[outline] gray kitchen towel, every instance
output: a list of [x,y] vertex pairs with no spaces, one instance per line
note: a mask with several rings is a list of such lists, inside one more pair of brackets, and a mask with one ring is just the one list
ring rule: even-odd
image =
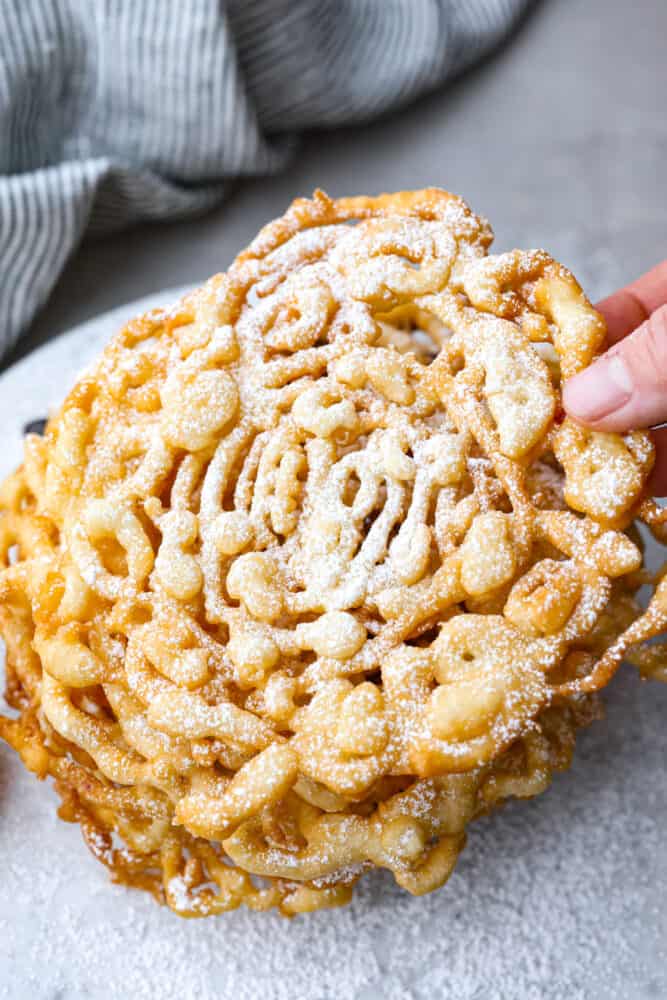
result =
[[470,65],[503,38],[531,0],[108,0],[0,0],[0,357],[14,343],[49,296],[67,260],[86,233],[105,233],[139,220],[175,219],[203,211],[222,200],[233,178],[275,172],[287,165],[299,129],[361,122],[406,103]]

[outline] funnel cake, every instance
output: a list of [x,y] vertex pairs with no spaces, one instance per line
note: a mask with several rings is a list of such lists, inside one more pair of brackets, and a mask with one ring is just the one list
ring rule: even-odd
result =
[[297,200],[283,217],[267,226],[229,268],[169,310],[152,312],[128,324],[70,393],[42,436],[27,436],[24,466],[4,483],[0,496],[0,612],[7,653],[7,700],[16,712],[0,721],[0,733],[39,777],[53,776],[63,819],[78,822],[89,847],[117,881],[147,890],[182,916],[203,916],[245,905],[289,915],[347,902],[360,875],[374,867],[388,868],[404,889],[420,895],[445,883],[463,846],[467,824],[511,797],[533,797],[571,760],[576,730],[598,714],[597,694],[629,653],[646,674],[665,675],[663,649],[641,644],[665,628],[667,585],[658,578],[647,611],[635,601],[647,578],[635,519],[642,518],[662,538],[664,514],[644,493],[654,454],[649,435],[592,433],[562,415],[559,385],[594,359],[605,338],[605,326],[570,273],[541,250],[487,256],[492,230],[458,198],[437,189],[367,198]]

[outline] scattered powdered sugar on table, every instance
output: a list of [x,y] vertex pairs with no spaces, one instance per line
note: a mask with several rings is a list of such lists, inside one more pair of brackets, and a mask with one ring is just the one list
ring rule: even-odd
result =
[[663,832],[667,814],[663,729],[667,708],[667,689],[657,685],[641,685],[628,669],[611,688],[608,719],[583,732],[572,772],[558,777],[550,793],[532,802],[517,802],[471,827],[469,844],[446,888],[420,900],[402,893],[383,874],[367,877],[350,907],[286,921],[276,915],[239,911],[203,921],[183,921],[138,893],[108,885],[105,873],[86,851],[77,829],[55,820],[55,797],[27,775],[6,747],[0,754],[1,795],[0,848],[5,862],[0,907],[0,997],[64,1000],[125,998],[267,1000],[373,1000],[382,996],[390,1000],[499,1000],[503,998],[646,998],[667,996],[664,943],[667,933],[667,855]]
[[[549,793],[532,802],[516,802],[471,826],[468,845],[447,887],[424,898],[413,898],[397,888],[386,874],[367,875],[350,907],[293,919],[241,911],[202,921],[179,919],[138,892],[109,885],[106,872],[87,852],[78,829],[56,819],[56,796],[26,772],[9,748],[0,747],[0,852],[4,866],[0,888],[0,997],[9,1000],[228,1000],[477,1000],[650,1000],[667,996],[667,845],[667,786],[664,733],[667,710],[667,686],[644,684],[628,669],[612,685],[607,697],[608,717],[581,734],[572,771],[558,777]],[[4,429],[0,476],[17,461],[21,424],[52,398],[54,384],[64,385],[120,323],[118,312],[55,342],[0,379],[0,420]],[[147,307],[140,302],[122,311],[129,316]]]

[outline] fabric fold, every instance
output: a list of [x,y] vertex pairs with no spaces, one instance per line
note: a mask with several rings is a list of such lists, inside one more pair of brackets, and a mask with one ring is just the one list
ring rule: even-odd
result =
[[48,298],[66,262],[86,233],[104,234],[142,220],[177,219],[204,211],[223,200],[233,179],[277,172],[288,164],[298,130],[363,122],[405,104],[446,81],[486,53],[507,34],[531,0],[218,0],[5,0],[0,6],[0,358],[16,341]]

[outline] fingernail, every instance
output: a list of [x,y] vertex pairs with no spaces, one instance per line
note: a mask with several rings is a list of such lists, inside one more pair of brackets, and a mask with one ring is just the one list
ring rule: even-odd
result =
[[621,355],[612,355],[602,358],[567,382],[563,390],[563,401],[566,409],[574,416],[588,422],[599,420],[620,408],[631,398],[634,388],[631,374]]

